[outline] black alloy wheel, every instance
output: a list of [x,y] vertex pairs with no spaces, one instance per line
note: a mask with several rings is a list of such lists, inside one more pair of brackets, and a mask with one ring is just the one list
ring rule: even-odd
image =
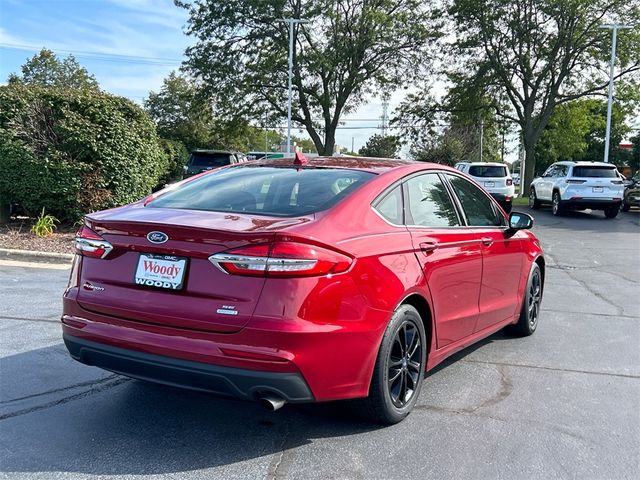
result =
[[424,379],[427,353],[427,343],[424,324],[420,314],[413,306],[404,304],[397,308],[387,326],[380,345],[370,385],[368,397],[352,402],[357,411],[377,423],[392,424],[402,421],[411,411],[417,402]]
[[388,362],[388,377],[387,384],[389,396],[396,407],[401,408],[410,402],[418,387],[422,366],[422,350],[423,346],[420,337],[417,326],[410,319],[402,323],[400,328],[396,333],[389,355]]
[[520,315],[517,323],[507,326],[506,331],[516,336],[528,336],[533,334],[538,327],[543,289],[543,278],[541,270],[538,264],[534,263],[531,268],[527,284]]

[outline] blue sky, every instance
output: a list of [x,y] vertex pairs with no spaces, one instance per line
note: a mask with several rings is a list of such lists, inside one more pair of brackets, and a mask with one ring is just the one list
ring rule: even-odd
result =
[[168,73],[179,66],[185,48],[191,40],[182,32],[187,18],[186,12],[174,5],[172,0],[0,0],[0,82],[4,83],[10,73],[19,71],[21,65],[43,47],[51,49],[62,57],[70,53],[95,76],[103,89],[139,102],[153,89],[157,90]]

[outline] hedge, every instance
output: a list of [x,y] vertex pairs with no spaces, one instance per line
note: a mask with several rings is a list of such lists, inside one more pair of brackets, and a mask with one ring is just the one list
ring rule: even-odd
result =
[[39,213],[43,207],[62,221],[75,222],[88,212],[121,205],[138,199],[150,193],[161,179],[169,178],[176,169],[175,149],[168,148],[157,135],[154,124],[141,107],[127,99],[105,93],[18,85],[0,86],[0,201],[18,203],[30,214]]

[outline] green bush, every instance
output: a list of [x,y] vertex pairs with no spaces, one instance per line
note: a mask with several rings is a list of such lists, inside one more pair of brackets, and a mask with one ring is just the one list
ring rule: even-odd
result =
[[160,141],[161,146],[167,158],[167,164],[166,173],[159,179],[158,183],[154,189],[154,191],[162,188],[166,185],[181,180],[184,173],[184,167],[188,161],[189,153],[187,149],[182,142],[162,138]]
[[74,222],[88,212],[120,205],[136,200],[148,194],[167,173],[172,161],[156,133],[154,124],[141,108],[127,99],[99,92],[18,85],[0,86],[0,199],[18,203],[33,216],[44,208],[61,221]]

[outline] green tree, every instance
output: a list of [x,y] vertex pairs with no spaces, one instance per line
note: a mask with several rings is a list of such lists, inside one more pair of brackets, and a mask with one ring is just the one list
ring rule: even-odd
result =
[[[450,0],[449,14],[456,36],[451,52],[460,58],[450,67],[461,75],[473,76],[482,71],[486,71],[509,101],[511,111],[502,113],[521,127],[525,155],[524,189],[528,188],[536,168],[535,147],[557,105],[597,92],[605,92],[608,79],[606,65],[610,55],[611,31],[600,28],[602,24],[611,21],[638,18],[640,14],[640,4],[625,0],[497,0]],[[640,32],[636,29],[619,32],[618,55],[619,65],[616,77],[620,79],[640,70]]]
[[179,75],[175,72],[171,72],[164,82],[159,92],[151,92],[144,102],[144,107],[155,123],[159,134],[163,138],[183,143],[188,150],[199,148],[213,148],[213,120],[212,109],[204,97],[200,95],[194,83],[186,77]]
[[414,66],[424,64],[424,48],[433,37],[427,27],[426,9],[420,0],[298,0],[291,2],[267,0],[195,0],[191,2],[174,0],[189,11],[187,33],[198,40],[187,52],[186,67],[202,84],[223,116],[246,116],[265,111],[275,112],[280,120],[287,117],[287,101],[289,26],[280,20],[286,18],[305,18],[309,23],[295,26],[293,33],[293,121],[308,132],[319,154],[332,154],[335,146],[335,134],[342,115],[354,109],[371,95],[374,88],[407,84],[420,70]]
[[69,55],[62,61],[50,50],[43,48],[40,52],[27,61],[21,68],[22,75],[15,74],[11,74],[8,79],[9,84],[23,83],[24,84],[48,87],[80,89],[99,91],[99,86],[94,76],[88,73],[88,71],[77,62],[73,55]]
[[37,214],[44,208],[59,219],[70,222],[76,221],[88,212],[120,205],[137,200],[150,193],[171,166],[167,155],[163,150],[152,121],[139,106],[127,99],[89,90],[50,88],[19,83],[0,87],[0,199],[21,204],[30,214]]
[[386,136],[375,134],[369,138],[364,146],[358,150],[359,155],[367,157],[396,158],[401,145],[398,137],[394,136]]
[[[542,172],[553,162],[564,160],[602,161],[603,157],[607,109],[607,101],[590,98],[584,98],[561,104],[555,109],[537,143],[535,152],[537,172]],[[613,147],[610,156],[610,162],[621,165],[627,162],[625,153],[616,147],[630,131],[626,120],[632,112],[632,106],[625,102],[616,102],[613,107],[612,116],[611,143]]]

